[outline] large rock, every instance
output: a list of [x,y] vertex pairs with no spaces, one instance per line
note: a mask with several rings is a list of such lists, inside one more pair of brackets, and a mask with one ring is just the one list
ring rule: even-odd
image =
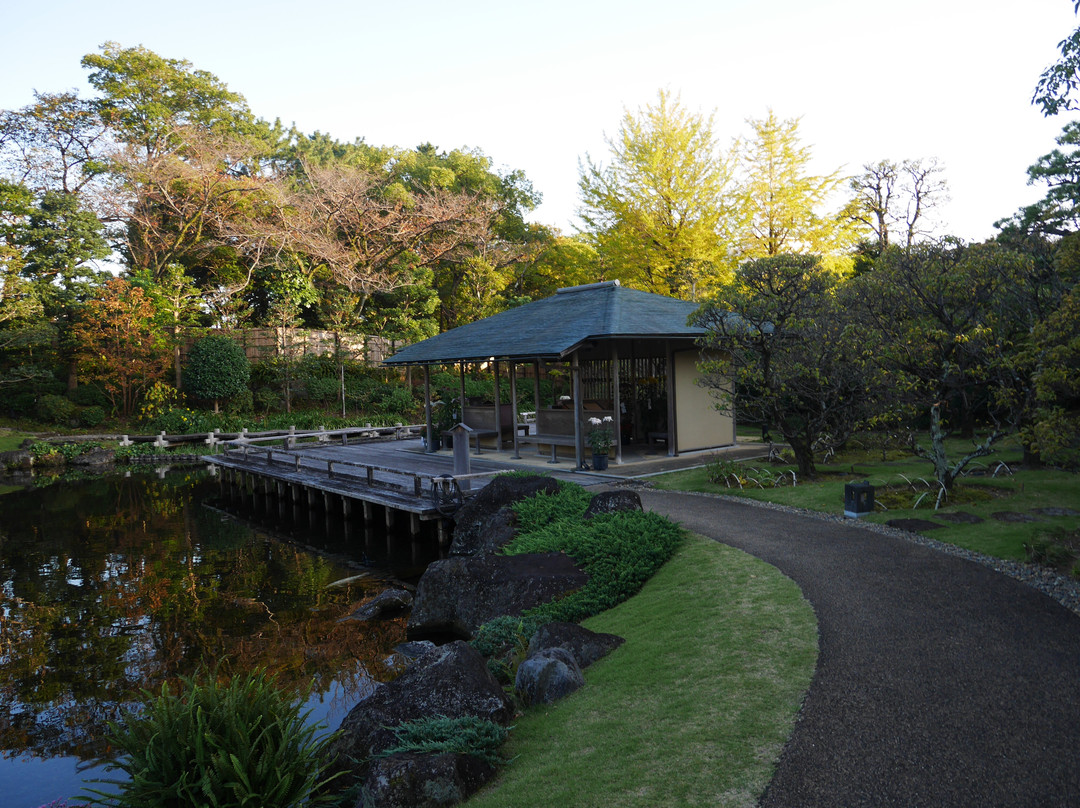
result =
[[413,599],[412,595],[406,590],[398,588],[392,588],[383,591],[361,606],[348,616],[339,619],[338,622],[353,621],[366,621],[385,618],[399,617],[412,605]]
[[527,654],[532,656],[550,648],[562,648],[571,653],[579,666],[584,669],[597,660],[605,656],[624,642],[624,638],[614,634],[593,632],[575,623],[561,622],[552,622],[541,626],[534,634],[530,641]]
[[18,449],[10,451],[0,452],[0,471],[5,471],[30,470],[33,466],[33,456],[27,449]]
[[409,625],[410,636],[449,634],[471,638],[478,627],[492,618],[504,615],[518,615],[527,610],[579,589],[587,583],[589,577],[578,568],[570,558],[560,552],[503,556],[455,557],[431,563],[418,583]]
[[572,654],[563,648],[549,648],[529,657],[518,666],[515,681],[515,689],[525,704],[552,703],[581,688],[585,682],[580,667]]
[[96,447],[76,456],[71,459],[70,463],[75,466],[86,467],[104,465],[113,463],[115,459],[115,450],[102,447]]
[[488,671],[484,658],[466,642],[456,641],[427,652],[395,679],[377,688],[373,694],[350,711],[341,724],[341,734],[328,750],[337,767],[351,773],[352,777],[342,778],[344,786],[365,775],[371,756],[394,746],[397,740],[392,729],[406,721],[442,715],[451,718],[474,716],[507,726],[514,713],[512,703],[500,685]]
[[558,482],[553,478],[545,476],[514,476],[507,475],[495,477],[460,508],[455,516],[455,526],[453,540],[450,551],[451,556],[469,556],[492,552],[508,542],[513,536],[513,511],[507,506],[542,492],[553,494],[558,490]]
[[369,801],[364,805],[370,808],[439,808],[456,804],[468,798],[495,773],[495,768],[487,762],[473,756],[452,753],[434,754],[399,753],[374,760],[365,787]]
[[643,509],[639,494],[634,491],[622,489],[621,490],[602,492],[593,496],[582,518],[589,519],[596,515],[626,511],[642,511]]

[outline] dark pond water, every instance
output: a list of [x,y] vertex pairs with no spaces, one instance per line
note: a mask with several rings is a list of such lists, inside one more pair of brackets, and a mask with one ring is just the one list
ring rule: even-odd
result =
[[208,664],[220,664],[224,673],[263,666],[276,673],[284,686],[301,690],[313,685],[312,718],[333,728],[376,681],[390,678],[400,661],[392,648],[404,639],[404,621],[337,622],[361,601],[385,587],[392,576],[413,577],[438,552],[434,536],[400,540],[319,514],[280,512],[264,503],[255,513],[229,514],[230,504],[218,502],[218,482],[200,469],[157,475],[153,473],[58,482],[0,494],[0,804],[6,808],[32,808],[78,794],[86,778],[106,776],[94,762],[108,755],[105,724],[131,705],[141,689],[153,691]]

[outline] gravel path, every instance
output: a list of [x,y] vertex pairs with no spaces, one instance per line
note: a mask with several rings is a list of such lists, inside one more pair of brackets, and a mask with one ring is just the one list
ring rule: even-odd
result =
[[1080,617],[1057,601],[1070,598],[1066,591],[1056,599],[985,564],[986,559],[963,551],[940,552],[941,543],[784,509],[707,496],[642,489],[644,507],[669,515],[687,528],[746,551],[777,567],[799,585],[818,617],[820,654],[817,668],[794,731],[760,805],[766,808],[888,806],[947,808],[951,806],[1060,808],[1080,806]]

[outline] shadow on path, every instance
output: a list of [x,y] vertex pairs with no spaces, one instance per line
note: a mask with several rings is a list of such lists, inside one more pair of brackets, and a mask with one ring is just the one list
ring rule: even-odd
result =
[[947,807],[1080,807],[1080,617],[1036,590],[984,566],[858,526],[706,496],[643,489],[640,493],[646,509],[663,513],[693,531],[741,549],[777,567],[799,585],[819,618],[819,663],[793,733],[760,804],[766,808]]

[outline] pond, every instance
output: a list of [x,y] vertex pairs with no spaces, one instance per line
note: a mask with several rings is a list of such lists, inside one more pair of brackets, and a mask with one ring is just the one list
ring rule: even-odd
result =
[[216,480],[202,467],[179,472],[103,476],[17,489],[0,495],[0,795],[4,808],[35,808],[54,800],[77,796],[86,778],[108,776],[96,762],[108,756],[107,724],[132,704],[142,689],[153,691],[208,666],[219,665],[222,673],[265,667],[298,693],[310,689],[311,719],[335,728],[347,712],[378,681],[391,678],[402,660],[392,649],[405,639],[404,620],[339,621],[357,605],[399,577],[414,577],[439,550],[435,537],[397,538],[327,517],[277,513],[233,514],[221,508]]

